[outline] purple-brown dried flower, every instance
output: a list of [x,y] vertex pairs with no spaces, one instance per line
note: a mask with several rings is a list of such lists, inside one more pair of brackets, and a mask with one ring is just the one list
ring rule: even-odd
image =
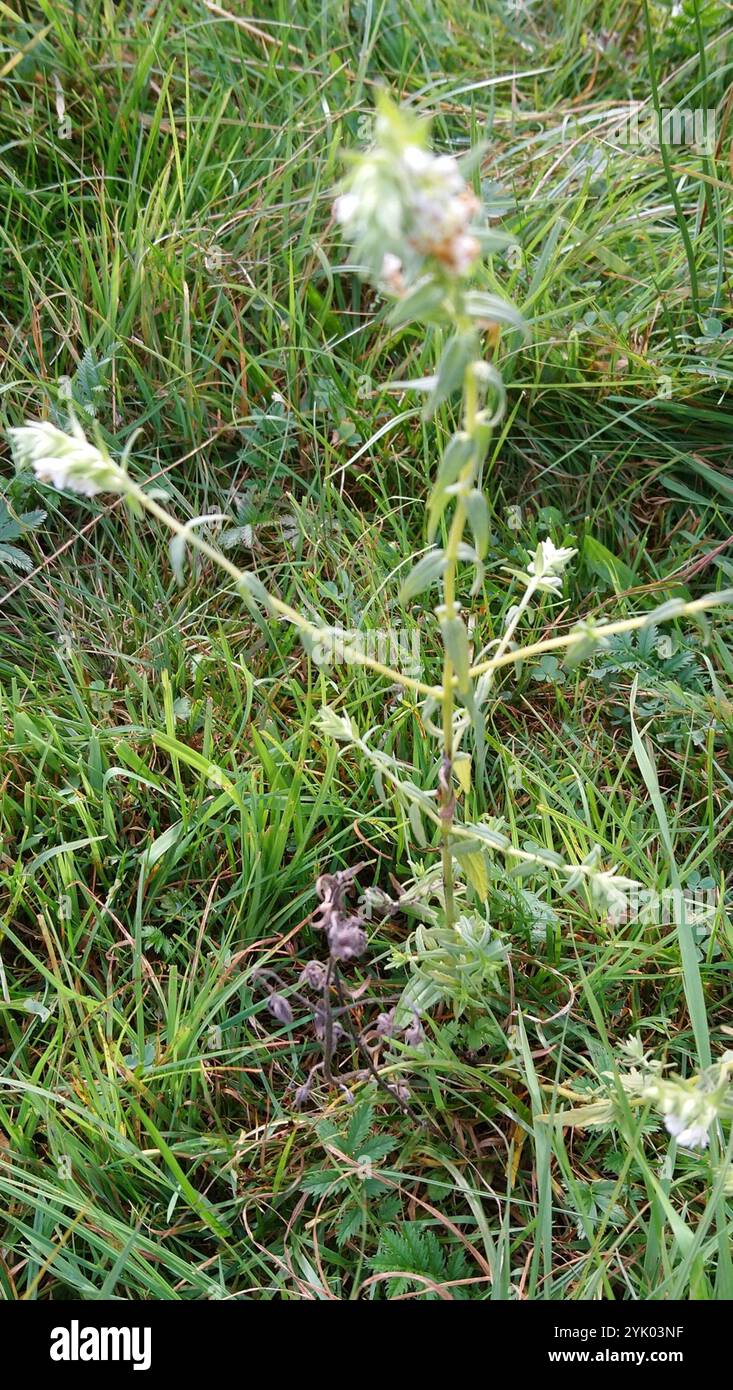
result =
[[361,926],[362,919],[358,914],[345,918],[335,918],[327,930],[329,949],[331,956],[336,960],[348,961],[363,954],[367,946],[367,937]]
[[289,1003],[285,997],[276,993],[272,993],[268,998],[267,1004],[269,1010],[275,1019],[282,1024],[287,1026],[293,1023],[293,1015],[291,1007]]
[[[323,1002],[319,1002],[314,1011],[314,1029],[317,1040],[322,1042],[325,1040],[328,1011],[326,1006]],[[332,1020],[331,1027],[331,1041],[334,1048],[338,1046],[347,1036],[345,1030],[337,1020]]]
[[324,988],[327,972],[326,966],[321,962],[314,959],[306,963],[303,968],[298,982],[302,986],[306,986],[314,990],[321,990]]
[[307,1081],[295,1089],[293,1097],[293,1108],[300,1110],[309,1102],[312,1082],[312,1077],[309,1077]]
[[412,1022],[405,1029],[403,1034],[404,1040],[409,1046],[418,1047],[424,1042],[425,1036],[424,1030],[418,1015],[414,1013]]
[[394,1008],[386,1012],[381,1012],[378,1016],[375,1030],[378,1037],[383,1038],[391,1038],[394,1034],[394,1025],[395,1011]]

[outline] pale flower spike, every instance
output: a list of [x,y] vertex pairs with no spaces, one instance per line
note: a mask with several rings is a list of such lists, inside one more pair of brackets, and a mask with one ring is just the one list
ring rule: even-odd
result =
[[729,1086],[733,1069],[733,1052],[726,1051],[719,1060],[690,1081],[675,1077],[655,1077],[647,1083],[642,1093],[645,1100],[651,1101],[662,1114],[667,1131],[681,1148],[691,1150],[707,1148],[710,1141],[710,1132],[720,1114],[730,1112]]
[[[578,1108],[562,1111],[551,1118],[555,1124],[569,1128],[623,1123],[625,1116],[618,1106],[616,1089],[619,1081],[630,1106],[637,1112],[650,1103],[662,1117],[666,1129],[679,1148],[690,1151],[706,1149],[711,1142],[711,1133],[719,1119],[729,1120],[733,1112],[731,1081],[733,1077],[733,1052],[725,1051],[717,1061],[692,1078],[663,1074],[664,1065],[645,1051],[640,1038],[636,1035],[620,1046],[622,1069],[615,1075],[610,1071],[601,1073],[602,1083],[591,1092],[575,1093],[573,1097],[583,1102]],[[733,1168],[729,1184],[733,1192]]]
[[74,421],[71,433],[66,433],[49,421],[30,421],[24,426],[9,429],[8,434],[15,458],[20,468],[31,467],[40,482],[52,485],[59,490],[66,490],[89,497],[105,492],[123,493],[129,489],[127,473],[87,440],[80,426]]
[[450,280],[466,277],[474,270],[482,250],[478,229],[473,224],[480,210],[480,202],[468,186],[455,157],[435,154],[425,147],[426,124],[382,100],[377,118],[374,146],[352,161],[352,170],[333,206],[334,215],[374,279],[393,293],[401,296],[425,268]]
[[[251,607],[296,626],[313,661],[333,651],[336,637],[343,660],[369,668],[393,686],[425,697],[421,726],[441,744],[431,785],[419,785],[417,770],[361,735],[346,713],[322,706],[317,720],[320,731],[357,752],[373,768],[375,792],[386,805],[398,804],[409,850],[432,852],[440,841],[440,861],[419,872],[399,899],[419,924],[403,947],[410,974],[394,1015],[408,1045],[420,1045],[420,1016],[442,1000],[452,1003],[457,1020],[468,1007],[484,1010],[487,985],[505,965],[510,944],[495,933],[489,916],[493,867],[487,857],[498,853],[524,872],[555,871],[566,894],[582,888],[610,921],[621,921],[639,884],[602,865],[599,846],[573,865],[549,846],[519,847],[482,802],[488,780],[484,712],[498,670],[567,647],[566,659],[576,665],[608,637],[731,601],[728,590],[686,603],[676,598],[653,612],[609,623],[582,621],[568,633],[523,644],[514,639],[531,601],[537,594],[561,595],[564,572],[577,551],[544,538],[523,569],[503,567],[522,588],[503,619],[501,631],[476,662],[472,649],[481,631],[466,619],[461,600],[462,566],[474,566],[473,595],[480,593],[492,540],[490,499],[482,492],[483,466],[506,407],[506,392],[493,357],[499,342],[489,325],[526,335],[526,325],[515,306],[478,285],[482,259],[510,242],[488,225],[500,208],[482,205],[465,177],[469,164],[428,149],[429,124],[380,98],[373,144],[354,158],[333,209],[360,271],[380,293],[393,297],[386,320],[393,327],[424,325],[443,329],[434,374],[391,385],[426,396],[421,413],[426,423],[461,393],[460,419],[444,446],[426,508],[426,550],[414,562],[401,587],[403,604],[419,596],[432,607],[442,638],[442,680],[437,686],[389,665],[339,628],[316,624],[267,589],[258,574],[241,569],[201,531],[210,516],[181,521],[157,503],[161,493],[133,482],[125,469],[131,442],[117,465],[103,446],[90,443],[73,417],[68,433],[49,422],[30,422],[9,432],[18,464],[32,467],[39,481],[89,497],[105,491],[121,495],[172,531],[171,560],[180,581],[189,548],[217,566]],[[635,1039],[621,1083],[630,1105],[654,1104],[682,1148],[704,1148],[717,1116],[733,1113],[726,1091],[733,1071],[733,1053],[692,1081],[666,1078]],[[341,904],[335,886],[346,870],[318,879],[320,925],[325,928],[331,966],[363,956],[368,944],[365,923],[374,901],[365,899],[353,911]],[[618,1122],[617,1079],[613,1091],[605,1081],[580,1108],[553,1118],[562,1125]],[[269,1010],[288,1027],[292,1008],[282,994],[271,993]],[[309,971],[327,995],[330,974]],[[461,818],[468,804],[477,805],[476,821]],[[470,752],[461,746],[469,729],[474,735]],[[472,152],[469,167],[480,168],[480,151]],[[428,596],[436,585],[440,589],[437,604]],[[310,1081],[295,1094],[306,1100]]]

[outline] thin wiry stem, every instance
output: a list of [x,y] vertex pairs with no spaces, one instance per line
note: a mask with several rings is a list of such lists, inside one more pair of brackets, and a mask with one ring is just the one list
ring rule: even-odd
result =
[[[246,590],[247,574],[236,566],[218,549],[209,543],[192,528],[181,522],[138,486],[130,483],[127,493],[146,510],[230,576],[240,593]],[[345,660],[372,669],[393,683],[398,683],[403,687],[424,695],[434,695],[433,687],[389,667],[351,645],[339,635],[340,650]],[[295,626],[315,643],[326,645],[333,639],[333,633],[327,628],[321,628],[310,622],[288,604],[272,595],[267,591],[267,607]]]

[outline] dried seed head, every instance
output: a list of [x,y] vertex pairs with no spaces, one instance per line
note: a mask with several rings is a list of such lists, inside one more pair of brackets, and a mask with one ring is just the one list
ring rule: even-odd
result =
[[348,961],[363,954],[367,946],[367,937],[361,925],[362,918],[358,914],[345,918],[334,917],[328,928],[327,934],[330,954],[334,960]]
[[403,1036],[406,1043],[410,1046],[416,1047],[421,1045],[425,1039],[425,1033],[417,1013],[414,1013],[412,1021],[404,1031]]
[[289,1003],[285,997],[276,993],[271,993],[267,1001],[269,1010],[277,1021],[286,1026],[292,1024],[293,1020],[293,1015],[291,1007]]
[[301,972],[299,983],[302,986],[306,986],[314,990],[322,990],[325,984],[327,972],[326,967],[322,962],[314,959],[306,963]]
[[[315,1009],[313,1018],[315,1035],[318,1041],[323,1042],[326,1036],[327,1011],[323,1003],[319,1002]],[[344,1029],[338,1021],[332,1019],[331,1028],[331,1040],[335,1049],[347,1036]]]
[[311,1087],[313,1078],[309,1077],[309,1079],[295,1090],[293,1097],[293,1107],[299,1110],[303,1108],[308,1102],[310,1098]]
[[384,1038],[391,1038],[394,1034],[394,1023],[395,1009],[389,1010],[391,1011],[379,1013],[376,1024],[376,1032],[379,1037]]

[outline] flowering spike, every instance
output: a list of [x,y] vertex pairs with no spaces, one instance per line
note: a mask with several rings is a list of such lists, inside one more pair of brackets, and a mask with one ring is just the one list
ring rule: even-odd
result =
[[40,482],[49,483],[60,490],[67,490],[90,497],[102,492],[125,493],[130,486],[127,474],[104,453],[89,441],[75,421],[71,433],[66,433],[49,421],[30,421],[24,426],[10,429],[8,433],[15,458],[20,467],[31,467]]

